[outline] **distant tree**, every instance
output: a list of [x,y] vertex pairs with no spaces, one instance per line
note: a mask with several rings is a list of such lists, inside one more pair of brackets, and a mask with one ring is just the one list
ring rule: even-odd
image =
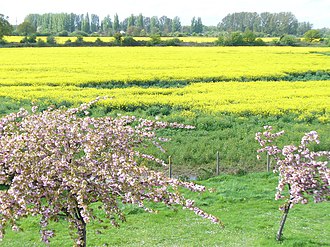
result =
[[191,25],[190,30],[191,33],[196,33],[196,29],[197,23],[196,17],[194,16],[191,21]]
[[196,34],[201,33],[200,27],[199,24],[199,18],[196,19],[196,17],[193,17],[191,21],[191,24],[190,31],[193,35],[194,33]]
[[297,35],[298,21],[294,15],[290,12],[281,12],[277,14],[277,27],[278,35],[282,35],[286,34]]
[[172,19],[171,19],[166,16],[163,16],[159,18],[159,26],[161,33],[165,36],[166,36],[170,33],[172,32]]
[[4,35],[8,35],[11,34],[12,30],[13,30],[12,27],[8,21],[8,17],[6,17],[2,14],[0,14],[0,39],[1,41]]
[[321,34],[319,30],[313,29],[308,31],[304,34],[304,40],[308,42],[313,42],[313,41],[321,38]]
[[299,22],[298,25],[297,31],[297,35],[304,35],[307,31],[311,30],[313,25],[311,23],[307,22]]
[[129,17],[126,18],[120,22],[120,31],[125,31],[126,32],[128,27],[129,19]]
[[325,27],[321,29],[317,29],[319,30],[322,37],[325,37],[330,36],[330,27],[328,28]]
[[94,14],[91,14],[91,21],[90,28],[92,33],[94,32],[98,32],[100,28],[100,23],[99,16]]
[[114,15],[113,30],[115,33],[120,31],[120,24],[118,14],[116,14]]
[[155,34],[159,33],[160,30],[159,25],[159,20],[157,16],[153,16],[152,18],[151,16],[150,23],[150,32],[151,34]]
[[87,32],[85,33],[89,33],[91,32],[90,21],[89,15],[88,12],[84,18],[83,17],[82,26],[82,31]]
[[135,19],[136,19],[134,15],[132,13],[128,19],[127,28],[134,26],[135,26]]
[[272,18],[273,14],[268,12],[263,12],[259,14],[260,18],[260,32],[271,35],[270,34],[272,33],[271,26]]
[[137,16],[136,26],[140,29],[142,29],[140,30],[144,29],[144,18],[142,14],[139,14],[138,18]]
[[126,33],[128,36],[140,36],[142,30],[141,29],[141,28],[134,26],[129,26],[131,27],[127,28]]
[[82,24],[84,16],[82,15],[77,15],[75,18],[75,23],[76,29],[77,31],[81,31],[82,29]]
[[76,28],[76,22],[75,24],[76,15],[72,13],[71,14],[65,13],[47,13],[42,15],[38,14],[30,14],[26,17],[24,21],[27,21],[31,23],[39,34],[50,34],[48,33],[54,34],[62,31],[73,32]]
[[73,13],[70,13],[68,23],[68,29],[67,27],[66,31],[71,32],[75,31],[76,27],[76,21],[75,23],[76,17],[77,15]]
[[237,31],[244,32],[247,28],[254,32],[262,32],[270,35],[274,35],[278,36],[288,34],[296,35],[298,27],[298,22],[295,16],[291,12],[287,12],[273,13],[265,12],[258,14],[255,12],[239,12],[235,13],[229,14],[223,18],[221,22],[217,25],[220,31],[226,31],[230,32]]
[[180,18],[177,16],[173,18],[172,23],[172,32],[181,32],[181,27],[182,29]]
[[144,24],[144,30],[146,33],[150,33],[150,26],[151,18],[149,17],[144,17],[144,22],[143,20]]
[[[31,14],[27,15],[24,19],[24,21],[30,22],[31,24],[35,29],[36,31],[38,28],[38,27],[40,24],[42,15],[38,14]],[[44,31],[42,30],[37,30],[39,31]]]
[[237,13],[229,14],[224,18],[223,18],[221,23],[217,26],[223,31],[231,31],[229,32],[238,31],[243,32],[247,29],[251,29],[250,30],[255,32],[260,30],[261,23],[261,19],[259,15],[255,12],[241,12]]
[[191,30],[191,26],[190,25],[188,26],[189,25],[184,25],[183,27],[182,25],[181,31],[183,34],[184,35],[189,35]]
[[18,25],[17,28],[17,32],[21,35],[22,35],[26,36],[34,34],[36,31],[35,27],[28,21],[24,21],[24,22]]
[[198,17],[196,22],[195,31],[195,32],[199,34],[203,33],[203,25],[201,17]]
[[101,29],[104,34],[108,35],[112,34],[113,24],[109,15],[105,16],[101,23]]

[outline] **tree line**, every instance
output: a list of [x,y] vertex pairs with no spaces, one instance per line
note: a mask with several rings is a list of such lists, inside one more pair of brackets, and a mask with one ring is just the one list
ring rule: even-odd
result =
[[222,19],[217,26],[207,26],[203,24],[201,17],[193,17],[189,26],[182,25],[180,18],[178,16],[171,18],[164,16],[158,18],[157,16],[147,17],[141,14],[137,15],[132,14],[121,21],[116,13],[113,18],[108,15],[101,19],[97,14],[85,14],[63,13],[29,14],[22,23],[14,27],[8,22],[8,18],[0,14],[0,40],[5,35],[42,36],[73,36],[77,37],[88,36],[115,36],[119,34],[130,37],[145,36],[155,37],[160,36],[171,36],[175,37],[196,35],[203,36],[219,37],[217,45],[259,45],[262,43],[257,38],[270,36],[282,38],[280,44],[287,45],[292,45],[298,42],[297,36],[305,36],[306,33],[317,32],[317,34],[308,39],[310,43],[314,40],[327,38],[330,34],[330,28],[325,28],[316,30],[312,29],[312,24],[308,22],[298,22],[297,18],[290,12],[271,13],[265,12],[259,14],[255,12],[242,12],[229,14]]
[[312,29],[313,25],[309,22],[299,22],[293,13],[289,12],[282,12],[276,13],[264,12],[259,14],[255,12],[240,12],[238,13],[228,14],[217,26],[219,30],[224,31],[236,31],[245,32],[247,29],[256,32],[267,34],[271,36],[279,36],[287,34],[300,36]]
[[[157,16],[149,17],[143,16],[142,14],[134,15],[133,14],[121,21],[119,19],[118,14],[115,14],[113,18],[108,15],[101,19],[98,15],[86,13],[86,14],[63,13],[57,14],[48,13],[46,14],[29,14],[24,21],[31,23],[36,32],[41,33],[57,33],[65,31],[71,33],[71,32],[80,31],[90,34],[97,33],[106,36],[111,36],[118,32],[124,32],[131,36],[143,36],[155,34],[167,35],[171,33],[182,32],[183,28],[181,24],[180,18],[176,16],[172,19],[165,16],[158,18]],[[198,32],[202,34],[203,28],[200,17],[198,18],[199,22],[192,27]]]
[[147,36],[157,34],[163,36],[200,35],[210,35],[217,36],[222,32],[233,32],[238,31],[243,32],[250,30],[262,36],[279,36],[287,34],[300,36],[312,29],[313,25],[309,22],[299,22],[293,13],[289,12],[282,12],[276,13],[264,12],[259,14],[255,12],[240,12],[226,15],[217,26],[204,26],[201,17],[193,17],[191,21],[190,25],[186,26],[181,23],[180,17],[170,18],[166,16],[158,17],[156,16],[148,17],[141,14],[137,15],[132,14],[120,21],[118,14],[114,14],[113,18],[108,15],[101,19],[97,14],[85,14],[63,13],[29,14],[24,21],[30,23],[36,32],[43,34],[56,34],[64,31],[70,33],[78,31],[84,32],[88,34],[97,34],[105,36],[111,36],[118,32],[124,32],[130,36]]

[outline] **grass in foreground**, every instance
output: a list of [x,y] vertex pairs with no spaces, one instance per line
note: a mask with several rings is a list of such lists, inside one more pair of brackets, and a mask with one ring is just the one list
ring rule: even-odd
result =
[[[258,173],[241,176],[224,175],[200,182],[210,188],[214,188],[215,192],[207,192],[195,198],[199,206],[207,211],[220,217],[226,225],[225,230],[211,223],[196,216],[191,212],[180,210],[175,212],[165,208],[161,205],[157,206],[159,214],[148,214],[132,206],[127,206],[125,210],[127,214],[127,221],[119,228],[114,228],[108,224],[95,223],[88,225],[87,246],[330,246],[330,203],[302,205],[297,205],[290,211],[284,231],[284,240],[280,242],[275,241],[275,235],[278,229],[281,213],[277,208],[282,202],[274,200],[275,188],[277,184],[277,178],[274,174]],[[24,232],[15,233],[9,230],[0,246],[44,246],[39,240],[39,232],[38,219],[30,217],[22,222],[22,226],[26,228]],[[69,237],[65,220],[53,225],[57,231],[57,235],[53,240],[51,246],[72,246],[72,242]],[[190,198],[193,194],[187,193]]]

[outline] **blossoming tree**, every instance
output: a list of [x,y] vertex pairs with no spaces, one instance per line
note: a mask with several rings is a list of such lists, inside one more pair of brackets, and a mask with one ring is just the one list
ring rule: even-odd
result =
[[[153,210],[145,206],[145,201],[162,202],[169,206],[178,205],[191,210],[197,214],[216,223],[221,223],[218,219],[195,206],[193,200],[186,199],[178,190],[181,186],[197,192],[206,190],[203,186],[168,178],[163,174],[138,165],[137,161],[141,158],[151,160],[166,165],[163,161],[140,151],[136,148],[150,144],[160,147],[159,142],[163,139],[157,138],[155,130],[161,128],[193,128],[175,123],[166,123],[128,117],[113,118],[109,117],[97,118],[89,117],[87,110],[96,100],[77,108],[67,109],[49,109],[40,113],[36,113],[36,107],[32,107],[32,114],[22,108],[18,113],[13,113],[0,119],[0,184],[5,184],[8,188],[0,193],[0,239],[4,238],[4,229],[6,225],[11,225],[13,230],[19,230],[19,219],[31,215],[41,215],[40,223],[42,240],[48,245],[54,233],[48,226],[50,220],[58,220],[60,215],[64,215],[73,231],[72,236],[77,246],[86,246],[86,224],[99,217],[93,211],[91,204],[95,202],[101,203],[106,216],[113,225],[117,225],[126,218],[119,204],[129,203],[138,205],[148,211]],[[78,117],[78,113],[84,113],[86,117]]]
[[[284,199],[286,203],[279,208],[284,211],[279,230],[277,234],[277,240],[281,239],[284,226],[290,208],[295,204],[300,203],[304,204],[308,203],[308,196],[312,196],[315,203],[325,201],[330,199],[330,170],[328,166],[328,162],[325,160],[330,158],[330,151],[321,151],[315,152],[310,150],[308,147],[310,143],[314,143],[319,144],[319,137],[316,131],[312,131],[304,135],[299,146],[289,145],[283,147],[282,149],[273,144],[276,139],[284,134],[284,130],[276,133],[272,132],[272,126],[264,126],[265,131],[256,133],[256,139],[262,147],[257,152],[265,152],[274,157],[276,164],[274,172],[279,174],[279,182],[275,199]],[[285,194],[287,185],[288,191],[288,195]]]

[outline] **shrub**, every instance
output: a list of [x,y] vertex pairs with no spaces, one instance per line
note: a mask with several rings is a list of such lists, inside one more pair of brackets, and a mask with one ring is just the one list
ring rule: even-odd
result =
[[56,44],[56,40],[54,36],[48,36],[46,42],[51,45],[55,45]]
[[99,38],[97,38],[94,43],[96,44],[94,45],[98,45],[100,46],[105,43]]
[[36,37],[37,36],[34,35],[30,36],[26,36],[19,42],[22,43],[36,43],[37,42]]
[[56,35],[58,36],[63,37],[68,37],[69,35],[68,31],[64,30],[60,32]]
[[284,45],[293,46],[297,45],[299,42],[299,38],[298,40],[295,36],[291,35],[285,35],[281,37],[279,43],[280,41],[280,44]]
[[151,35],[150,38],[149,42],[148,40],[149,45],[157,45],[161,44],[161,39],[160,35],[154,34],[156,35]]
[[183,42],[179,39],[177,38],[172,38],[172,39],[165,40],[165,42],[164,42],[166,46],[178,46]]
[[309,30],[304,34],[304,38],[306,42],[312,42],[321,38],[321,34],[319,30],[311,29],[313,30]]
[[116,32],[118,33],[115,33],[113,37],[114,37],[115,41],[114,39],[114,44],[117,45],[121,45],[122,43],[122,38],[123,36],[121,32]]
[[71,33],[70,36],[71,36],[75,37],[73,36],[79,37],[77,36],[88,37],[89,36],[88,33],[87,33],[83,31],[75,31]]
[[64,44],[66,45],[70,45],[72,43],[71,39],[67,39],[69,40],[66,40]]
[[4,39],[0,38],[0,45],[5,45],[7,43]]
[[46,46],[46,42],[40,38],[39,37],[36,43],[38,47],[41,47]]
[[76,44],[81,45],[84,43],[83,37],[82,36],[78,36],[75,42]]
[[245,43],[243,37],[243,35],[239,32],[230,32],[232,33],[228,33],[222,34],[220,35],[215,43],[217,44],[215,45],[230,46],[237,46],[244,45]]
[[135,46],[139,44],[134,38],[130,36],[125,36],[127,37],[124,37],[122,41],[122,45],[127,46]]
[[263,46],[267,44],[260,38],[257,38],[254,42],[254,45],[259,46]]

